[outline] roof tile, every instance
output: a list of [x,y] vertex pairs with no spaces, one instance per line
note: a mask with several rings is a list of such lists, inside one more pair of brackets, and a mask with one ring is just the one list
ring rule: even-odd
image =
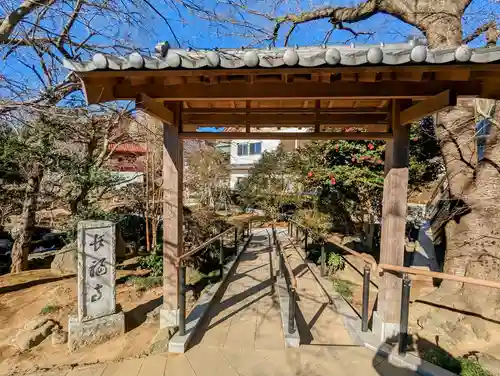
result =
[[82,62],[65,60],[64,64],[68,69],[78,72],[85,72],[97,70],[128,70],[199,69],[222,68],[230,69],[245,68],[273,68],[285,66],[303,67],[375,65],[432,64],[463,63],[467,62],[476,63],[485,63],[500,62],[500,47],[471,48],[467,46],[462,46],[455,48],[432,50],[423,45],[413,42],[405,44],[352,46],[333,46],[260,49],[239,49],[189,50],[168,48],[163,45],[157,46],[157,56],[143,56],[135,52],[126,57],[112,56],[99,53],[93,56],[92,61]]

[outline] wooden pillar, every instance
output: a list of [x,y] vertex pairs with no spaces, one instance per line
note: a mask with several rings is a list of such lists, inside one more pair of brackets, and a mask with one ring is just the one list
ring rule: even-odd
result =
[[[391,104],[391,126],[394,138],[386,144],[385,176],[384,183],[381,230],[380,263],[402,266],[404,261],[405,239],[405,231],[407,207],[408,172],[409,154],[409,126],[400,124],[400,101],[393,100]],[[373,320],[375,333],[382,341],[393,337],[399,333],[399,324],[401,304],[401,277],[385,272],[380,281],[377,310]]]
[[177,326],[178,321],[179,276],[175,258],[183,253],[183,236],[182,232],[183,222],[183,144],[179,136],[181,124],[181,103],[174,103],[171,107],[174,117],[172,124],[164,124],[163,177],[163,306],[160,315],[160,328]]

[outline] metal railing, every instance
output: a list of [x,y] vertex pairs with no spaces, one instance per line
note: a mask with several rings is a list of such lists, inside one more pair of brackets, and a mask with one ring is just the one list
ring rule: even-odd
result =
[[308,228],[294,221],[290,220],[288,222],[288,236],[292,237],[295,229],[295,238],[299,240],[299,230],[304,234],[304,249],[307,256],[308,248],[309,233],[315,238],[319,240],[320,244],[321,251],[320,262],[320,272],[322,277],[326,276],[325,275],[326,269],[326,262],[325,241],[324,237],[320,234],[311,229]]
[[[400,328],[398,350],[400,354],[406,353],[408,342],[408,325],[411,285],[410,275],[417,275],[430,278],[453,281],[486,287],[500,289],[500,282],[489,280],[485,280],[469,277],[460,276],[439,272],[428,271],[401,266],[386,264],[378,264],[373,260],[339,243],[330,237],[330,239],[317,234],[316,235],[323,239],[325,243],[329,243],[354,256],[361,260],[365,263],[363,274],[363,284],[362,313],[361,317],[362,323],[361,328],[363,332],[368,331],[369,313],[369,284],[372,283],[370,279],[371,272],[375,272],[382,276],[385,272],[396,273],[402,276],[401,306],[400,317]],[[314,231],[294,221],[289,221],[288,228],[290,234],[293,234],[294,227],[297,240],[300,226],[302,232],[314,233]],[[322,251],[322,260],[324,257],[324,245]]]
[[224,238],[230,234],[234,233],[234,242],[233,244],[236,254],[238,250],[239,237],[244,238],[250,236],[252,229],[252,224],[253,218],[249,218],[233,226],[200,245],[176,258],[179,274],[179,318],[178,322],[180,335],[185,335],[186,329],[186,295],[187,291],[186,276],[186,260],[208,249],[208,247],[217,242],[219,243],[219,256],[220,278],[223,277],[225,254],[224,253]]
[[289,296],[288,317],[287,329],[289,334],[293,334],[296,330],[295,325],[296,303],[297,293],[296,291],[297,287],[297,281],[288,259],[282,250],[281,245],[276,233],[276,229],[273,224],[272,228],[273,242],[278,260],[277,265],[277,276],[285,279],[287,290]]

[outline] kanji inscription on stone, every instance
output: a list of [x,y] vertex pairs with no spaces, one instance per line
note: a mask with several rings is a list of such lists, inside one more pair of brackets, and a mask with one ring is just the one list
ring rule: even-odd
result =
[[83,221],[78,224],[78,320],[81,322],[116,313],[116,303],[115,286],[116,264],[115,250],[116,244],[116,226],[113,222],[107,221]]

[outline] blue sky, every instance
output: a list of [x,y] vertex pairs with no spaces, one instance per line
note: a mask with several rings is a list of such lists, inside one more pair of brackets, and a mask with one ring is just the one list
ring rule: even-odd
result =
[[[164,5],[160,8],[166,16],[179,39],[182,47],[211,48],[219,47],[236,48],[248,45],[252,40],[235,35],[235,28],[225,28],[212,26],[183,9],[178,12]],[[374,36],[360,36],[355,43],[385,43],[404,42],[410,36],[421,36],[420,31],[391,16],[379,14],[361,22],[347,25],[354,30],[364,32],[375,32]],[[492,0],[473,0],[464,17],[464,34],[468,34],[480,24],[485,22],[493,17],[498,18],[500,14],[500,2]],[[299,25],[295,30],[290,40],[290,45],[318,45],[322,43],[325,34],[331,26],[326,19]],[[334,6],[353,6],[363,1],[332,1],[298,0],[283,3],[273,14],[282,15],[290,12],[297,13],[311,9],[311,5],[315,7]],[[156,33],[175,46],[175,41],[165,23],[160,18],[155,18],[154,22]],[[347,31],[338,30],[333,32],[329,44],[342,44],[353,36]],[[271,6],[275,1],[256,1],[247,1],[253,9],[266,13],[271,12]],[[247,17],[252,23],[263,27],[272,28],[272,23],[260,17]],[[229,14],[230,10],[227,6],[219,4],[217,8],[219,15]],[[195,2],[203,5],[211,10],[217,2],[213,0]],[[283,44],[283,37],[289,27],[284,25],[279,45]],[[484,44],[484,38],[479,38],[472,44],[476,46]],[[258,47],[265,47],[265,42]]]

